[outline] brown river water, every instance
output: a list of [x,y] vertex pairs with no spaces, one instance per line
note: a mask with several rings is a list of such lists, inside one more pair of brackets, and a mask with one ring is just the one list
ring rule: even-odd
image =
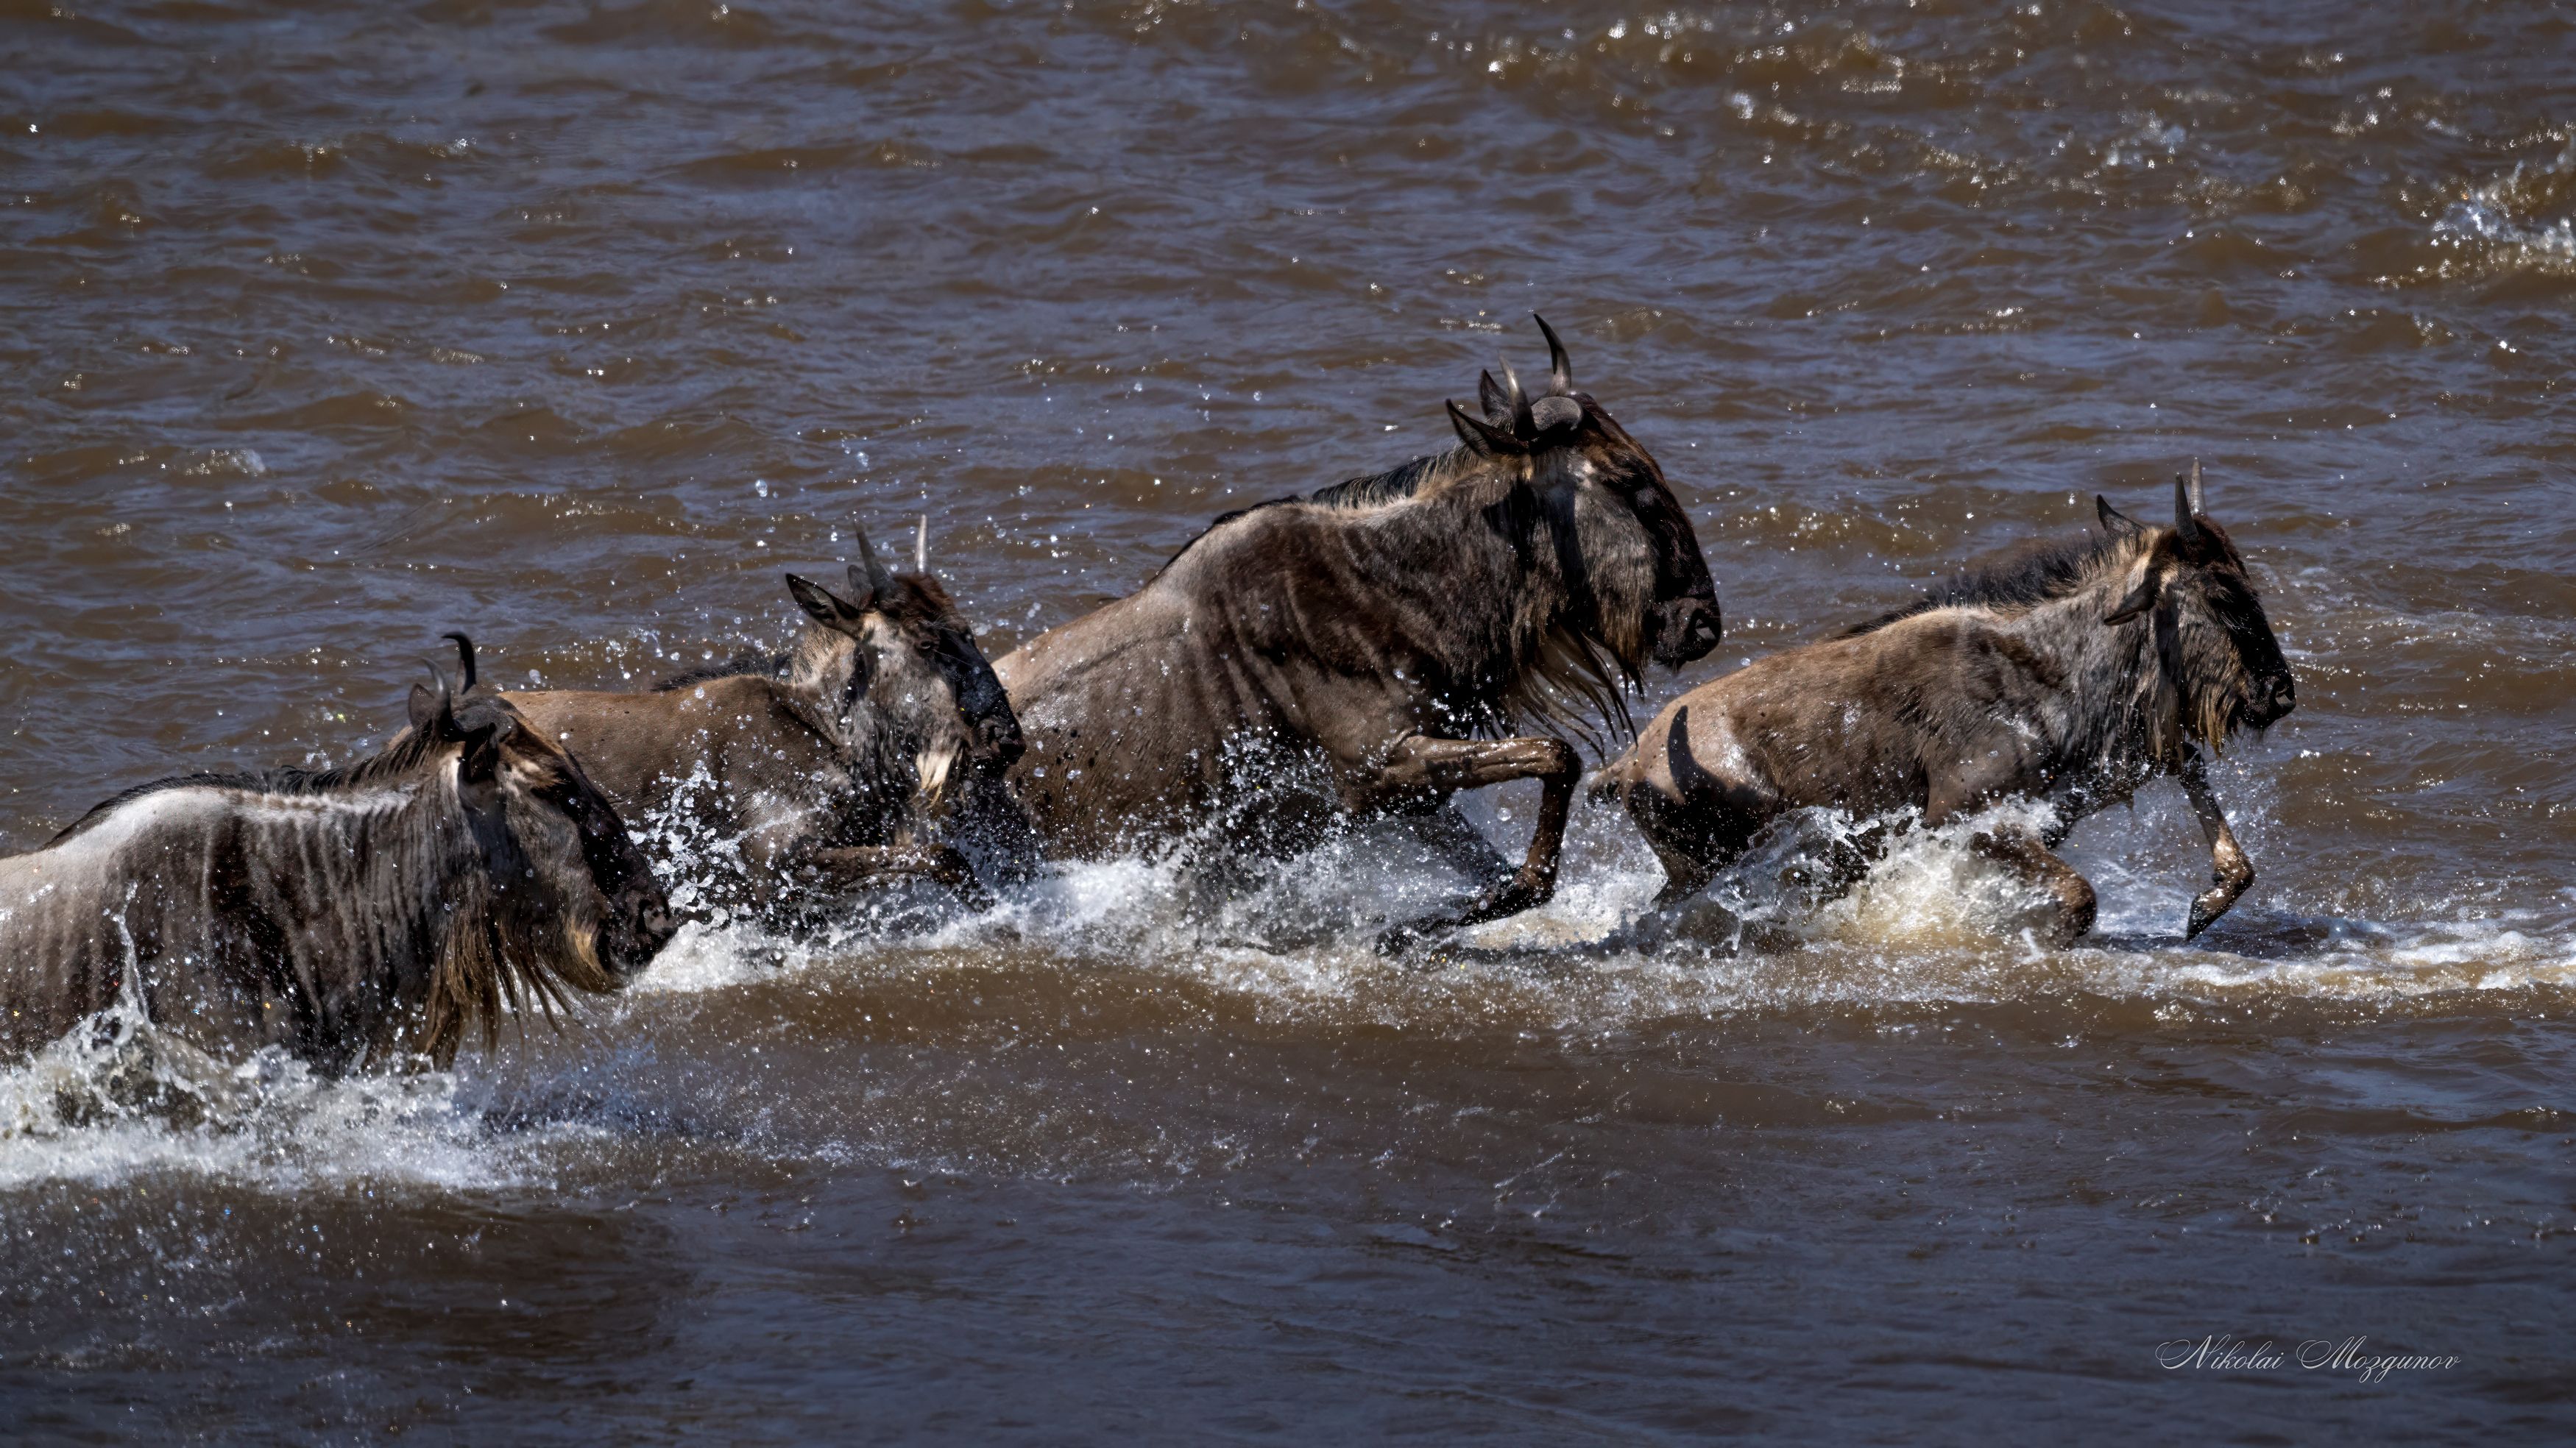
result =
[[[1229,1440],[2298,1440],[2312,1437],[2563,1441],[2576,1424],[2576,792],[2576,393],[2576,12],[2548,4],[1876,3],[1665,9],[1487,3],[643,4],[0,1],[0,842],[26,850],[117,788],[191,767],[346,760],[386,736],[440,629],[472,629],[491,676],[573,686],[644,678],[790,630],[780,575],[928,520],[933,564],[1001,652],[1135,584],[1214,513],[1428,452],[1497,355],[1542,368],[1533,308],[1565,330],[1578,375],[1660,459],[1700,529],[1727,613],[1721,648],[1637,704],[1893,605],[1955,561],[2089,521],[2096,490],[2151,520],[2195,454],[2298,673],[2299,709],[2217,773],[2260,879],[2201,941],[2178,938],[2207,854],[2172,785],[2080,827],[2068,852],[2102,890],[2100,934],[2052,953],[1991,925],[1993,882],[1941,840],[1908,845],[1785,952],[1583,950],[1641,912],[1660,877],[1625,817],[1579,806],[1561,898],[1446,966],[1380,960],[1375,929],[1462,888],[1365,835],[1231,898],[1154,859],[1063,870],[973,917],[902,899],[816,944],[693,926],[630,994],[439,1073],[327,1083],[274,1060],[196,1082],[200,1118],[100,1106],[102,1066],[58,1054],[0,1071],[0,1436],[16,1441]],[[2351,1340],[2439,1367],[2302,1366],[2299,1344]],[[2168,1366],[2169,1344],[2235,1334],[2282,1357]],[[1509,790],[1472,808],[1515,851],[1533,798]]]

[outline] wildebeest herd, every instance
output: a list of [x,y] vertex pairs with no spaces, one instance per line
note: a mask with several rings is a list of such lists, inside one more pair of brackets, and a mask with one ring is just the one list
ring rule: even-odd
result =
[[[2035,545],[1937,586],[1915,604],[1698,685],[1637,731],[1623,701],[1650,662],[1679,670],[1715,648],[1721,611],[1692,525],[1652,456],[1575,380],[1563,345],[1542,320],[1551,369],[1534,397],[1509,367],[1480,379],[1478,411],[1447,407],[1461,443],[1445,453],[1221,516],[1132,593],[989,663],[916,542],[913,573],[894,573],[862,534],[841,589],[789,575],[806,627],[783,654],[742,656],[635,692],[500,691],[478,680],[471,642],[411,694],[408,722],[378,754],[342,768],[182,775],[126,790],[33,852],[0,860],[0,1060],[22,1057],[120,1004],[225,1055],[277,1044],[326,1069],[450,1060],[469,1030],[625,984],[683,923],[625,822],[681,817],[724,845],[696,902],[793,932],[891,880],[933,880],[978,907],[1054,860],[1168,847],[1254,860],[1291,857],[1367,821],[1395,821],[1475,883],[1458,907],[1386,926],[1379,948],[1398,953],[1550,900],[1582,767],[1576,746],[1633,742],[1595,774],[1595,793],[1621,801],[1666,868],[1662,907],[1691,898],[1792,812],[1821,807],[1875,822],[1838,867],[1847,887],[1895,832],[2035,800],[2047,826],[1977,821],[1970,844],[2036,887],[2041,937],[2064,944],[2093,926],[2093,888],[2052,851],[2072,824],[2165,773],[2179,778],[2210,840],[2214,884],[2191,903],[2187,938],[2228,910],[2253,878],[2208,782],[2205,752],[2292,709],[2293,681],[2237,548],[2203,508],[2199,467],[2176,479],[2171,524],[2138,523],[2098,499],[2101,533]],[[1524,778],[1543,790],[1527,853],[1511,864],[1457,808],[1454,794]]]

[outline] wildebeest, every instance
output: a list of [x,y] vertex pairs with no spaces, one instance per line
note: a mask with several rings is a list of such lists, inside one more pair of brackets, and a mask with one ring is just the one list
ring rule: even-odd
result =
[[509,691],[502,695],[551,738],[578,752],[594,779],[631,819],[676,824],[729,848],[739,861],[709,860],[712,901],[786,924],[829,898],[902,877],[932,877],[980,903],[983,893],[958,850],[930,838],[954,778],[996,775],[1018,757],[1022,740],[1008,699],[955,604],[928,573],[894,574],[861,534],[845,597],[791,573],[787,587],[810,621],[782,656],[742,658],[682,675],[643,692]]
[[2201,747],[2214,751],[2236,730],[2265,728],[2294,708],[2293,678],[2235,545],[2202,511],[2199,464],[2176,480],[2173,526],[2141,527],[2097,496],[2101,535],[2033,547],[1935,589],[1919,602],[1829,640],[1779,653],[1694,689],[1666,708],[1595,784],[1622,799],[1665,863],[1667,904],[1700,889],[1778,816],[1801,807],[1836,807],[1864,817],[1912,808],[1933,826],[2011,798],[2045,800],[2057,823],[2042,834],[2002,825],[1976,835],[1975,846],[2041,887],[2053,902],[2047,934],[2061,944],[2089,931],[2096,911],[2092,886],[2051,851],[2077,820],[2121,801],[2156,774],[2177,774],[2213,848],[2213,887],[2193,900],[2186,935],[2195,937],[2234,903],[2254,877],[2209,785]]
[[[1465,907],[1391,930],[1384,944],[1523,911],[1551,897],[1579,759],[1564,738],[1511,732],[1537,724],[1584,733],[1588,715],[1613,731],[1630,729],[1619,693],[1650,659],[1677,668],[1713,648],[1721,625],[1715,590],[1689,520],[1654,461],[1594,399],[1576,389],[1562,343],[1542,319],[1552,363],[1546,395],[1531,399],[1515,377],[1481,379],[1482,419],[1448,405],[1461,446],[1390,471],[1227,514],[1179,551],[1139,591],[1047,633],[996,663],[1031,740],[1010,782],[1051,852],[1097,856],[1222,820],[1223,844],[1276,855],[1304,849],[1355,816],[1415,816],[1426,839],[1483,884]],[[1452,793],[1530,777],[1544,782],[1539,818],[1524,863],[1513,872],[1449,802]]]
[[614,810],[573,759],[497,698],[457,699],[441,674],[410,695],[410,729],[376,755],[342,769],[178,776],[138,787],[100,805],[37,851],[0,860],[0,1055],[23,1056],[121,999],[138,1001],[149,1020],[204,1050],[233,1056],[275,1043],[329,1071],[420,1056],[448,1064],[471,1022],[492,1042],[503,1003],[551,1015],[568,990],[610,992],[644,968],[674,931],[666,895]]

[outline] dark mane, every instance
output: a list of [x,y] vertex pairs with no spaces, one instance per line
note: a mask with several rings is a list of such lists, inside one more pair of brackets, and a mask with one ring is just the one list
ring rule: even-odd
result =
[[1846,628],[1838,637],[1856,637],[1904,619],[1941,608],[1981,604],[2030,607],[2069,595],[2083,585],[2099,561],[2124,545],[2128,539],[2107,533],[2090,533],[2073,538],[2030,540],[1985,563],[1971,565],[1927,590],[1923,597],[1913,603]]
[[1153,576],[1159,577],[1202,539],[1240,518],[1268,508],[1306,501],[1327,507],[1355,509],[1410,498],[1466,450],[1462,448],[1417,457],[1384,473],[1354,477],[1302,495],[1289,495],[1261,501],[1223,513],[1174,551]]
[[[250,771],[199,771],[152,781],[125,790],[100,803],[40,847],[48,850],[84,832],[129,802],[157,793],[200,787],[294,796],[316,796],[346,791],[404,776],[420,769],[447,745],[417,730],[408,730],[379,753],[350,764],[318,770],[289,766]],[[460,710],[460,723],[472,707],[471,702]]]
[[1461,448],[1419,457],[1386,472],[1352,478],[1317,490],[1307,496],[1307,501],[1330,506],[1356,508],[1413,497],[1425,482],[1453,461]]

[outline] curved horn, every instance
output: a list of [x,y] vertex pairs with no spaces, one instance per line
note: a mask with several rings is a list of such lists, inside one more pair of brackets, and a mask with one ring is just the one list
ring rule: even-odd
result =
[[1461,440],[1471,449],[1487,457],[1522,454],[1527,451],[1524,445],[1507,431],[1493,426],[1467,413],[1453,400],[1444,403]]
[[1515,435],[1524,438],[1534,437],[1538,431],[1532,415],[1532,404],[1516,374],[1507,361],[1501,361],[1511,410],[1511,426]]
[[2175,527],[2178,540],[2189,547],[2200,543],[2202,534],[2194,516],[2193,500],[2185,476],[2178,474],[2174,479]]
[[460,692],[470,692],[477,684],[477,670],[475,650],[469,637],[461,631],[450,631],[441,636],[446,639],[454,642],[457,646],[461,663],[462,681]]
[[454,727],[454,698],[449,679],[436,662],[424,656],[421,661],[432,677],[436,692],[426,719],[423,715],[419,688],[414,690],[412,716],[414,727],[437,737],[449,736]]
[[853,533],[866,575],[871,593],[882,593],[890,591],[892,586],[892,575],[877,555],[863,529],[854,524]]
[[2188,475],[2188,495],[2191,508],[2195,514],[2206,514],[2206,509],[2200,460],[2196,456],[2191,463]]
[[1540,316],[1534,312],[1533,317],[1547,341],[1550,353],[1551,377],[1551,391],[1558,395],[1571,395],[1575,390],[1570,361],[1556,331]]
[[915,555],[916,573],[927,574],[927,513],[920,516],[917,527],[915,545]]

